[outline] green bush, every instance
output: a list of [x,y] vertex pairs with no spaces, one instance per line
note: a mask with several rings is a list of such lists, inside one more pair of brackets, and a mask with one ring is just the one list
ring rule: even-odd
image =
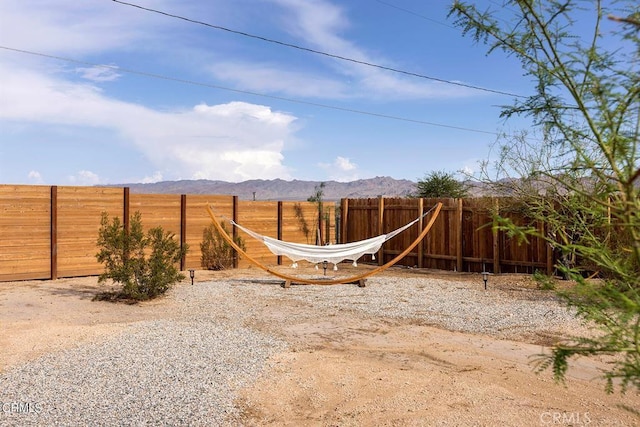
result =
[[429,198],[464,198],[468,196],[468,190],[465,183],[456,180],[453,174],[442,171],[433,171],[427,175],[422,179],[418,180],[417,185],[418,192],[416,197]]
[[[232,247],[220,234],[214,224],[211,224],[203,230],[203,239],[200,245],[201,251],[201,266],[206,269],[211,270],[221,270],[233,267],[234,251]],[[233,240],[239,247],[245,250],[245,245],[243,240],[239,235]],[[228,232],[224,221],[221,224],[223,231]]]
[[140,212],[136,212],[131,219],[128,233],[119,218],[115,217],[110,221],[107,213],[102,212],[101,224],[97,244],[100,249],[96,256],[98,261],[105,265],[105,272],[99,276],[98,282],[103,283],[110,279],[115,283],[122,284],[120,292],[107,292],[97,295],[96,299],[125,300],[131,300],[138,301],[152,299],[163,294],[176,283],[185,278],[176,266],[186,254],[188,249],[186,245],[182,248],[173,233],[165,232],[161,226],[150,229],[145,236],[143,229]]

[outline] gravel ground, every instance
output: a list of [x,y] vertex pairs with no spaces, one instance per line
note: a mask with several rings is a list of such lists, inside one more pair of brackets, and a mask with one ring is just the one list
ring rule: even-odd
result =
[[378,277],[369,280],[365,289],[350,285],[326,286],[294,286],[285,290],[268,279],[231,279],[201,283],[196,286],[179,286],[171,291],[162,307],[167,313],[162,319],[135,323],[109,339],[50,354],[23,365],[12,367],[0,375],[0,402],[19,402],[34,414],[27,416],[4,405],[0,425],[94,425],[98,426],[179,425],[236,425],[240,415],[235,405],[239,390],[255,381],[269,364],[269,357],[289,346],[277,332],[278,324],[255,329],[257,323],[274,322],[273,317],[265,316],[265,307],[283,302],[300,307],[296,315],[312,320],[335,311],[349,311],[362,318],[410,319],[420,324],[437,326],[452,330],[492,335],[501,338],[517,338],[584,330],[579,321],[548,292],[529,293],[496,289],[489,291],[468,283],[426,278]]
[[365,316],[415,320],[419,324],[436,326],[455,331],[484,334],[506,339],[529,338],[536,335],[559,334],[571,329],[577,335],[588,331],[575,316],[575,312],[561,303],[552,291],[536,291],[534,296],[517,288],[484,290],[481,286],[467,283],[428,278],[387,277],[383,279],[370,279],[364,289],[353,286],[331,286],[318,288],[305,286],[295,288],[290,297],[309,303],[324,311],[351,309]]

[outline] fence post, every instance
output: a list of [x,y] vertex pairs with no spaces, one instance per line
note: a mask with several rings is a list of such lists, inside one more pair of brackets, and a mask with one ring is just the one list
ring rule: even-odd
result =
[[[548,276],[552,276],[554,271],[554,254],[552,246],[545,238],[546,258],[546,272]],[[546,239],[548,231],[548,226],[546,222],[543,225],[544,235]]]
[[[187,195],[182,193],[181,197],[180,206],[180,244],[182,250],[186,245],[187,220],[186,215]],[[183,271],[186,269],[186,255],[182,255],[180,262],[180,270]]]
[[[384,211],[384,200],[383,196],[378,196],[378,230],[377,234],[380,235],[384,233],[383,227]],[[384,250],[382,245],[378,252],[378,265],[384,265]]]
[[[235,224],[238,220],[238,196],[234,195],[232,198],[232,218]],[[233,268],[238,268],[238,254],[235,249],[233,252]],[[234,242],[237,241],[238,236],[238,232],[237,227],[233,226],[232,229],[232,238]]]
[[126,233],[128,234],[130,229],[130,187],[123,187],[123,226]]
[[349,199],[344,197],[341,201],[341,209],[340,216],[341,220],[340,229],[340,243],[348,243],[347,229],[349,209]]
[[317,221],[318,227],[316,231],[316,238],[317,242],[316,244],[321,246],[324,245],[323,216],[323,205],[321,200],[317,202]]
[[330,211],[331,211],[330,207],[325,207],[323,211],[324,228],[325,232],[325,244],[330,244],[332,240],[331,235],[331,218]]
[[459,197],[456,201],[456,262],[456,269],[458,272],[462,272],[464,267],[463,262],[463,226],[463,199]]
[[[279,240],[282,240],[283,216],[283,202],[278,200],[277,205],[277,237],[275,237]],[[282,265],[282,256],[278,254],[277,259],[277,265]]]
[[57,265],[58,261],[57,252],[57,218],[58,214],[57,191],[57,186],[51,186],[50,193],[50,279],[53,280],[57,279]]
[[[418,235],[422,232],[424,224],[423,218],[424,210],[424,199],[419,197],[418,202],[418,213],[419,217],[418,230]],[[418,268],[423,268],[424,243],[424,238],[418,243]]]
[[[499,236],[497,228],[494,221],[492,233],[493,241],[493,273],[497,274],[501,272],[500,263],[501,258],[499,240]],[[499,198],[493,198],[494,214],[496,217],[499,213]]]

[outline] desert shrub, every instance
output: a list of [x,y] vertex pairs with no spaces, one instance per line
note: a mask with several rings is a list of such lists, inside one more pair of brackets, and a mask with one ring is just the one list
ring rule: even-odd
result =
[[[561,274],[575,282],[574,286],[560,291],[559,295],[584,319],[598,327],[600,333],[591,338],[570,338],[554,346],[551,355],[541,355],[540,369],[552,368],[556,380],[564,380],[571,357],[614,355],[603,373],[608,393],[618,384],[622,393],[630,386],[640,391],[640,201],[640,128],[638,119],[640,86],[637,67],[640,48],[640,5],[637,0],[583,2],[546,0],[534,1],[507,0],[501,8],[479,8],[472,2],[456,0],[450,10],[462,32],[487,45],[489,53],[501,51],[518,59],[526,75],[533,79],[529,95],[517,97],[512,104],[502,107],[501,116],[505,118],[523,116],[531,120],[531,128],[499,136],[497,157],[481,164],[482,178],[528,205],[531,218],[545,224],[546,232],[504,223],[497,227],[513,234],[520,233],[545,239],[562,257],[556,266]],[[586,280],[595,273],[604,281]]]
[[162,227],[154,227],[144,234],[140,213],[136,212],[131,219],[128,232],[117,216],[110,222],[108,214],[103,211],[97,244],[100,250],[96,255],[98,261],[105,265],[105,271],[99,277],[98,282],[103,283],[110,279],[114,282],[123,285],[119,292],[106,292],[98,295],[96,299],[125,300],[131,300],[138,301],[152,299],[163,294],[172,286],[185,278],[176,266],[188,250],[187,246],[182,247],[173,233],[165,232]]
[[[230,244],[221,236],[214,224],[211,224],[203,230],[203,239],[200,245],[201,251],[201,266],[206,269],[211,270],[221,270],[233,267],[234,254],[234,250]],[[245,250],[244,240],[239,235],[233,240],[239,247]],[[227,233],[226,223],[222,221],[221,228]]]
[[468,196],[468,190],[465,184],[455,179],[454,174],[441,171],[432,171],[422,179],[418,180],[417,185],[418,192],[416,196],[424,198],[463,198]]

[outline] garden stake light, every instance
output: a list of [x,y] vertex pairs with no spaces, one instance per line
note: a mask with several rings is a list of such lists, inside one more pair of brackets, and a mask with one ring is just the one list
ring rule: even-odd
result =
[[482,278],[484,282],[484,288],[486,291],[487,287],[487,283],[489,274],[486,270],[486,266],[484,262],[483,263],[483,270],[481,274],[482,274]]

